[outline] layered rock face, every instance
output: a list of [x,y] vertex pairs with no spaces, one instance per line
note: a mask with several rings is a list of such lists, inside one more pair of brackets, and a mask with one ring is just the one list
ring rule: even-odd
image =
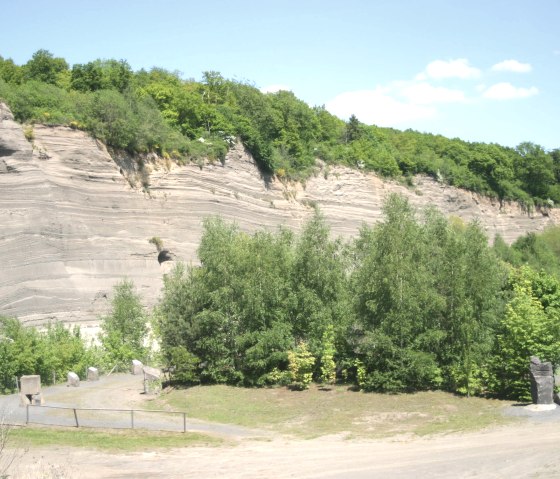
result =
[[113,285],[125,277],[133,280],[146,305],[154,304],[161,292],[163,274],[169,263],[159,264],[157,250],[148,240],[157,235],[178,260],[196,263],[196,251],[202,232],[202,220],[210,215],[220,215],[227,220],[236,221],[242,230],[251,231],[264,227],[274,229],[281,224],[298,230],[313,212],[314,204],[322,210],[335,236],[353,237],[364,222],[370,224],[381,219],[383,199],[392,191],[406,195],[418,208],[432,203],[447,215],[455,215],[467,220],[478,219],[491,238],[498,232],[509,242],[529,231],[537,231],[559,222],[556,210],[529,215],[513,204],[503,206],[475,194],[442,185],[427,177],[416,177],[414,189],[382,180],[374,175],[342,167],[323,168],[305,184],[285,184],[273,178],[263,178],[251,157],[240,144],[231,149],[224,163],[180,166],[155,160],[150,163],[149,186],[146,190],[134,187],[124,158],[112,158],[104,146],[83,132],[64,127],[34,126],[32,143],[26,140],[21,126],[15,122],[8,108],[0,103],[0,315],[18,316],[23,322],[40,323],[50,319],[83,324],[94,323],[107,310]]

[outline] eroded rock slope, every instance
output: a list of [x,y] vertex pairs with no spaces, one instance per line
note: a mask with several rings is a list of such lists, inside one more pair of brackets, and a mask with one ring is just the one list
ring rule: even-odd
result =
[[322,170],[304,185],[286,185],[274,179],[262,178],[250,155],[238,144],[230,151],[224,164],[179,166],[153,160],[147,191],[132,187],[130,177],[109,154],[104,146],[83,132],[64,127],[34,126],[32,143],[26,140],[21,125],[15,122],[8,108],[0,103],[0,314],[18,316],[22,321],[35,323],[53,319],[86,324],[95,322],[108,306],[113,284],[125,277],[133,280],[146,303],[153,304],[159,296],[166,264],[159,266],[155,247],[147,241],[155,235],[184,262],[196,261],[196,249],[202,233],[202,222],[205,217],[218,214],[228,220],[235,220],[241,228],[250,231],[263,227],[272,228],[283,225],[298,229],[312,213],[315,204],[321,208],[336,235],[350,237],[356,233],[363,222],[371,223],[380,219],[383,200],[390,191],[404,194],[418,207],[432,203],[447,215],[456,215],[468,220],[478,218],[491,237],[498,232],[509,242],[528,231],[536,231],[559,221],[557,211],[529,215],[513,204],[503,206],[474,194],[441,185],[427,177],[417,177],[413,189],[347,168],[337,167]]

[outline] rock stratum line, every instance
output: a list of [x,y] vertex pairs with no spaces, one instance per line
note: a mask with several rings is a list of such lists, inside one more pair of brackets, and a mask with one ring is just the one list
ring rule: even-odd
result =
[[16,123],[6,105],[0,103],[0,315],[16,316],[25,323],[38,324],[51,320],[93,325],[107,309],[113,285],[126,277],[134,282],[147,306],[155,303],[161,291],[163,274],[168,266],[158,264],[156,248],[147,241],[154,236],[160,237],[177,258],[187,263],[196,261],[196,251],[202,232],[203,218],[218,214],[249,232],[264,227],[272,230],[282,225],[298,230],[318,205],[331,226],[333,235],[348,238],[356,234],[363,222],[371,224],[381,219],[383,200],[391,192],[403,194],[416,206],[434,205],[446,215],[456,215],[467,221],[478,219],[491,238],[498,232],[508,242],[529,231],[539,231],[559,221],[557,210],[528,214],[516,204],[505,204],[441,184],[428,177],[416,177],[414,189],[383,180],[375,175],[343,167],[320,168],[304,185],[286,183],[273,178],[263,178],[250,154],[239,143],[231,149],[223,163],[179,166],[153,158],[148,162],[150,186],[147,191],[134,187],[129,172],[123,170],[124,160],[110,155],[105,146],[83,132],[65,127],[33,126],[33,142],[26,141],[22,125]]

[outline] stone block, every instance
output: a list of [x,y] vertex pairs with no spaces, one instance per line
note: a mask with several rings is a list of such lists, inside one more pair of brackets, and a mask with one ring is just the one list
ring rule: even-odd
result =
[[550,362],[546,362],[542,363],[538,357],[532,356],[530,364],[530,370],[531,390],[532,400],[534,404],[545,405],[549,405],[554,404],[553,396],[554,380],[552,365]]
[[160,369],[155,368],[147,366],[143,366],[144,380],[144,394],[159,394],[161,391],[161,379],[162,373]]
[[29,395],[33,395],[37,394],[41,392],[41,380],[40,375],[25,375],[20,377],[20,390],[21,394],[28,396]]
[[80,385],[80,381],[79,377],[76,373],[72,372],[69,372],[67,376],[67,386],[75,387],[79,387]]
[[144,378],[147,380],[155,381],[159,381],[161,377],[161,370],[159,369],[147,366],[143,367]]
[[143,365],[141,361],[135,359],[133,360],[132,361],[132,366],[131,371],[133,375],[138,375],[143,374]]
[[99,373],[97,368],[93,367],[89,367],[87,371],[87,380],[90,381],[95,381],[99,380]]

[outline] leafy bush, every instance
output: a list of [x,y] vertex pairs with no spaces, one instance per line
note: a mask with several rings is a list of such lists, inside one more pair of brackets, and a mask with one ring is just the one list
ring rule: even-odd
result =
[[293,389],[298,390],[303,390],[308,388],[312,381],[313,369],[315,363],[315,359],[312,354],[308,351],[307,346],[305,342],[300,342],[296,347],[296,348],[288,353],[288,357],[290,376],[291,381],[289,386]]

